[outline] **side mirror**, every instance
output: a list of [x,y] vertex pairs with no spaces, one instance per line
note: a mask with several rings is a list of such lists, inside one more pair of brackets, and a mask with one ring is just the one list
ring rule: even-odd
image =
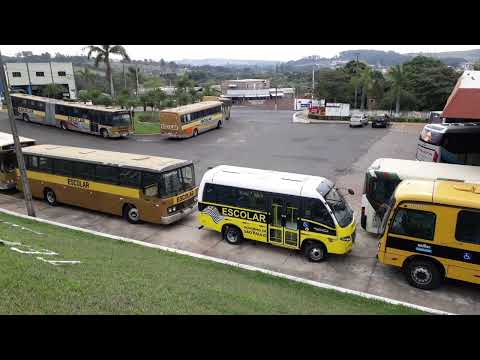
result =
[[348,191],[348,192],[350,195],[354,195],[355,194],[353,190],[349,188]]

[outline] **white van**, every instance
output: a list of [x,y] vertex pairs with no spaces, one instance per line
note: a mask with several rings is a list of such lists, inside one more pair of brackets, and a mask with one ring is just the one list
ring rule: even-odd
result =
[[350,127],[362,126],[363,127],[364,125],[368,125],[368,118],[366,114],[356,113],[358,114],[353,114],[350,119]]

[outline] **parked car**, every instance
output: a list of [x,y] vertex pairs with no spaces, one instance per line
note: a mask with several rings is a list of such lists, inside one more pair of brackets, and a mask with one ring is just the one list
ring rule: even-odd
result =
[[373,117],[371,124],[372,128],[380,127],[384,127],[385,128],[390,125],[390,118],[386,113],[385,115]]
[[355,114],[351,116],[350,121],[350,127],[354,127],[359,126],[363,127],[364,125],[368,125],[368,118],[366,114]]

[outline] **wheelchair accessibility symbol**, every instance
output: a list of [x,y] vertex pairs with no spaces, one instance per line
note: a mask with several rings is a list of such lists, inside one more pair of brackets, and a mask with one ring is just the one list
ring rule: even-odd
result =
[[464,260],[471,260],[472,256],[470,253],[466,252],[463,256]]

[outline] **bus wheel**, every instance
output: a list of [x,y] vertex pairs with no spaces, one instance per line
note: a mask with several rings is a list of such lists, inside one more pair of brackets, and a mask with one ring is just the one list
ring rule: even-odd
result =
[[65,122],[61,122],[61,128],[64,130],[68,130],[68,128]]
[[134,224],[138,224],[140,221],[140,215],[138,210],[135,206],[128,204],[124,207],[124,216],[128,222]]
[[436,265],[432,261],[426,260],[412,260],[406,265],[405,270],[405,275],[409,284],[420,289],[425,290],[432,290],[439,287],[442,282],[442,275],[440,271]]
[[220,129],[221,128],[223,124],[222,125],[222,121],[218,121],[217,125],[217,129]]
[[193,133],[193,137],[196,137],[198,134],[198,129],[194,129]]
[[304,254],[309,261],[314,262],[319,262],[324,261],[327,255],[327,251],[324,245],[319,242],[314,241],[308,242],[304,248]]
[[29,116],[27,114],[23,114],[22,117],[23,121],[28,122],[29,122]]
[[108,131],[106,129],[102,129],[100,133],[103,138],[108,138],[109,136]]
[[243,240],[243,236],[241,231],[237,228],[233,226],[226,226],[224,231],[223,234],[224,239],[230,244],[235,245],[239,245]]
[[54,206],[57,205],[56,195],[52,189],[46,188],[44,191],[44,196],[46,201],[50,206]]

